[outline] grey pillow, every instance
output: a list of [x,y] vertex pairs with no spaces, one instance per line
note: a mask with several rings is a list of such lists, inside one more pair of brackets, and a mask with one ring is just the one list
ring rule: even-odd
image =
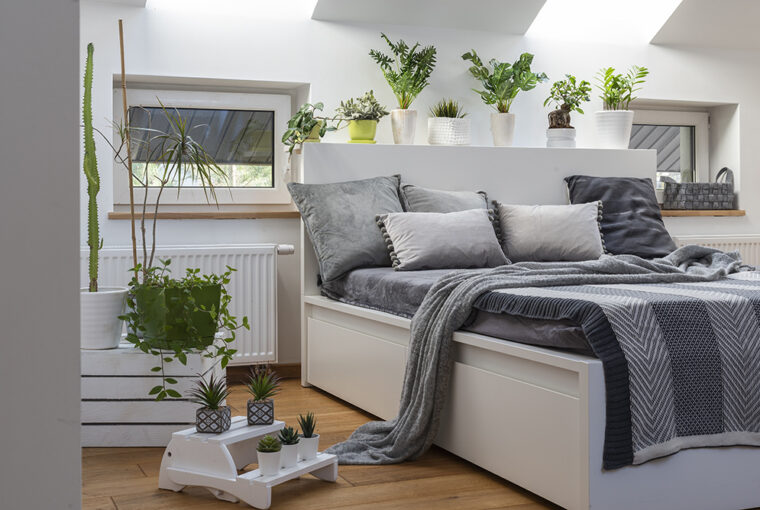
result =
[[631,254],[646,258],[664,257],[677,248],[663,222],[651,179],[641,178],[597,177],[575,175],[566,178],[571,202],[575,204],[601,200],[605,206],[601,225],[607,251],[613,254]]
[[449,213],[423,213],[409,212],[378,215],[377,221],[387,242],[394,269],[399,270],[443,269],[495,267],[509,263],[501,249],[492,225],[492,212],[483,208]]
[[513,262],[526,261],[577,261],[598,259],[604,252],[604,245],[599,222],[602,215],[602,202],[593,202],[588,204],[566,205],[509,205],[498,203],[497,208],[501,229],[502,245],[506,254]]
[[301,215],[317,256],[322,281],[330,281],[357,267],[390,266],[391,262],[383,238],[376,225],[376,214],[402,212],[398,191],[400,176],[396,175],[355,181],[325,184],[311,184],[289,183],[288,189]]
[[447,213],[481,208],[488,209],[488,200],[485,192],[435,190],[405,183],[400,186],[400,198],[405,211],[412,212],[428,212]]

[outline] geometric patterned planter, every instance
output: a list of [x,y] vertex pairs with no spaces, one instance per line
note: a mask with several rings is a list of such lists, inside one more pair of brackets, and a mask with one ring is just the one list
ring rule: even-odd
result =
[[231,412],[230,407],[225,406],[215,410],[204,408],[199,408],[196,412],[196,432],[209,433],[219,434],[230,429],[231,421]]
[[247,419],[249,425],[268,425],[274,423],[274,402],[270,399],[263,401],[255,401],[251,399],[247,403]]

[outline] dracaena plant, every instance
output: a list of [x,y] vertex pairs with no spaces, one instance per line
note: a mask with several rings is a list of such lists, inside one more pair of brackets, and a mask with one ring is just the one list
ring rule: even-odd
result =
[[456,101],[451,99],[443,99],[430,108],[430,113],[432,117],[453,118],[463,118],[468,114],[463,111],[463,107]]
[[597,74],[597,86],[601,92],[601,98],[603,102],[605,110],[628,110],[630,104],[635,98],[634,93],[641,89],[641,87],[650,71],[645,67],[633,65],[625,74],[617,73],[614,67],[603,68]]
[[578,81],[575,76],[565,74],[566,78],[553,83],[549,95],[544,102],[544,107],[553,102],[555,109],[548,114],[550,128],[573,128],[570,124],[570,113],[574,111],[583,114],[582,103],[590,101],[591,84],[586,80]]
[[373,120],[378,121],[383,117],[388,115],[388,111],[376,99],[372,90],[370,90],[360,97],[355,98],[351,98],[345,101],[341,101],[340,105],[336,110],[337,115],[343,120]]
[[535,73],[530,69],[534,56],[529,53],[523,53],[513,64],[501,62],[496,59],[491,59],[486,66],[480,58],[474,49],[462,55],[462,59],[473,63],[469,68],[470,74],[482,83],[483,90],[472,89],[479,94],[485,103],[492,106],[500,113],[508,113],[515,98],[520,91],[528,91],[536,87],[538,83],[546,81],[548,78],[545,73]]
[[379,65],[398,102],[399,108],[408,109],[414,100],[429,83],[429,79],[435,67],[436,61],[436,49],[433,45],[422,47],[419,42],[410,47],[403,39],[394,44],[383,32],[380,37],[387,42],[393,56],[387,55],[381,51],[373,49],[369,54],[374,61]]

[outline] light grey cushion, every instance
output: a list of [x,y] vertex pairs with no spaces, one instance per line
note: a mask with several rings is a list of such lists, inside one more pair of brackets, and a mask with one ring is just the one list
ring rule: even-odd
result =
[[495,267],[509,263],[501,249],[492,225],[491,211],[484,209],[475,209],[464,211],[445,213],[426,213],[416,212],[394,213],[378,216],[378,223],[388,244],[394,269],[401,270]]
[[288,189],[302,217],[317,256],[322,281],[329,281],[338,278],[350,270],[359,267],[390,266],[391,262],[384,240],[376,224],[376,214],[402,212],[398,191],[401,176],[396,175],[355,181],[325,184],[310,184],[288,183]]
[[524,261],[577,261],[598,259],[604,252],[603,239],[600,230],[600,220],[602,213],[602,204],[598,201],[585,204],[561,205],[509,205],[498,203],[497,207],[501,229],[502,245],[506,254],[513,262]]
[[405,211],[412,212],[428,212],[447,213],[481,208],[488,209],[488,200],[485,192],[457,191],[434,190],[406,183],[402,183],[400,190],[400,197]]

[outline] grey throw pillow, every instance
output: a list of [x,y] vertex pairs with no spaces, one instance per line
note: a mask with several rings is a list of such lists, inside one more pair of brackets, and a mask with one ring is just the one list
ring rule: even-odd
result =
[[447,213],[481,208],[488,209],[488,200],[485,192],[457,191],[434,190],[410,184],[403,183],[400,188],[400,197],[405,211],[412,212],[428,212]]
[[390,266],[391,262],[384,240],[376,225],[376,214],[402,212],[402,207],[398,195],[399,175],[354,181],[325,184],[311,184],[289,183],[288,189],[301,215],[317,256],[322,282],[333,280],[358,267]]
[[509,263],[500,247],[492,225],[491,211],[484,209],[474,209],[448,213],[418,213],[412,212],[378,215],[377,220],[389,248],[393,266],[397,270],[447,269],[495,267]]
[[600,219],[602,215],[602,202],[593,202],[588,204],[568,205],[539,205],[535,206],[496,204],[501,228],[502,245],[506,254],[513,262],[526,261],[578,261],[598,259],[604,252],[604,245],[600,230]]

